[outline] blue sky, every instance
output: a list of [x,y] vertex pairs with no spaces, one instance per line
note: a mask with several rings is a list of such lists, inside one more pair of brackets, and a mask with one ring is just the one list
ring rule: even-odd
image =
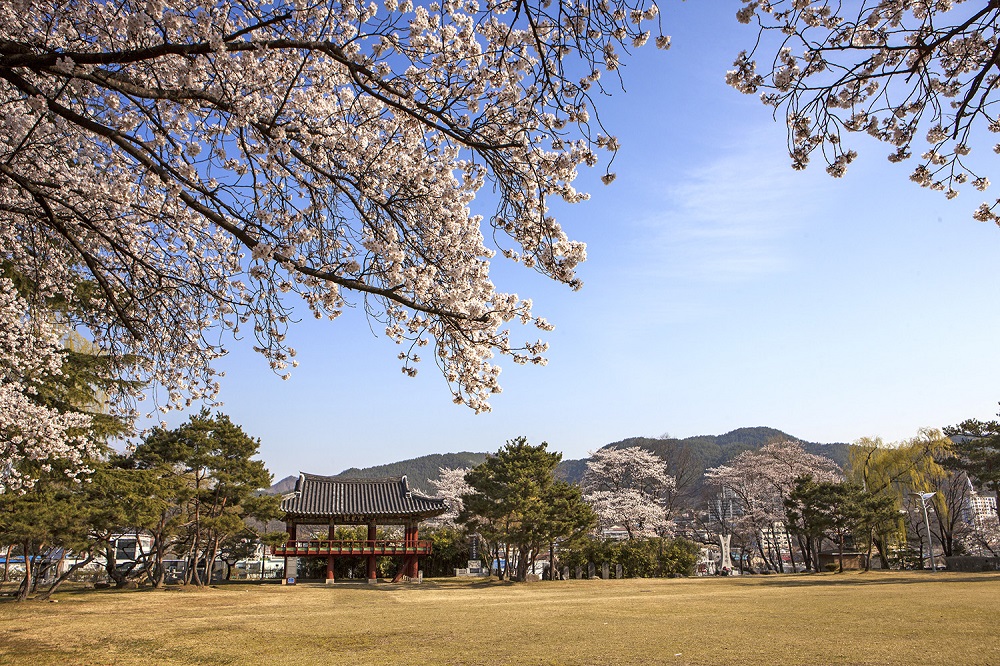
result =
[[[769,425],[809,441],[852,441],[865,435],[902,440],[924,426],[940,427],[970,417],[991,418],[1000,399],[1000,355],[996,350],[1000,285],[1000,229],[971,219],[980,194],[969,190],[950,202],[907,181],[911,166],[888,164],[886,148],[861,139],[853,146],[861,155],[842,180],[828,177],[819,163],[804,172],[792,171],[784,149],[785,130],[755,98],[741,95],[723,84],[736,53],[754,43],[754,31],[735,22],[736,3],[690,2],[663,6],[664,31],[674,38],[671,51],[640,48],[624,69],[626,90],[600,100],[602,121],[623,143],[614,165],[619,179],[609,187],[599,184],[600,168],[582,174],[577,188],[593,194],[591,202],[556,209],[570,237],[587,242],[589,259],[581,271],[585,288],[576,294],[518,266],[493,263],[498,288],[534,298],[536,313],[555,323],[547,368],[504,365],[503,394],[493,398],[493,413],[478,415],[451,403],[445,382],[430,364],[413,380],[400,373],[395,345],[374,335],[362,312],[348,312],[336,322],[316,322],[307,316],[289,333],[302,365],[284,383],[243,343],[224,361],[223,410],[262,442],[261,455],[277,479],[301,471],[332,474],[352,466],[370,466],[436,452],[494,450],[518,434],[577,459],[607,443],[631,436],[719,434],[741,426]],[[534,340],[538,332],[523,328],[512,337]]]

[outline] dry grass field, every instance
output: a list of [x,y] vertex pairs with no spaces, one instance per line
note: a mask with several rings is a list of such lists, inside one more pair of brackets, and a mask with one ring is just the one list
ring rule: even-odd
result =
[[416,585],[228,585],[205,590],[69,591],[57,595],[58,603],[0,603],[0,664],[269,664],[349,664],[354,666],[427,664],[488,665],[515,664],[870,664],[874,666],[928,664],[1000,664],[1000,634],[996,627],[1000,574],[913,573],[863,573],[702,579],[546,582],[517,584],[439,579]]

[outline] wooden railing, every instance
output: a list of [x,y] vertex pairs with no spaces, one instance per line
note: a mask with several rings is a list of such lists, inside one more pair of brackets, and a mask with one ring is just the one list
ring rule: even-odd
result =
[[315,556],[343,556],[356,555],[360,556],[375,555],[429,555],[432,551],[431,541],[373,540],[297,540],[272,548],[273,556],[284,557]]

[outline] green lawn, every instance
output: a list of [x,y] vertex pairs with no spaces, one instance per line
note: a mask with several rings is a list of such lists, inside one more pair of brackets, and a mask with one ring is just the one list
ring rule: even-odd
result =
[[204,590],[70,591],[57,595],[58,603],[0,603],[0,664],[349,664],[361,666],[388,664],[832,664],[1000,664],[1000,634],[996,626],[1000,574],[914,573],[865,573],[698,579],[552,582],[517,584],[439,579],[416,585],[230,585]]

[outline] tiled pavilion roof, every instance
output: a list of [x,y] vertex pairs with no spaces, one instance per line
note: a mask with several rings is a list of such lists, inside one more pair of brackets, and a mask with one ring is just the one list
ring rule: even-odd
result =
[[362,479],[340,478],[300,473],[294,491],[283,498],[280,506],[289,519],[311,519],[324,523],[330,520],[343,524],[363,523],[393,519],[424,519],[442,514],[447,510],[444,499],[426,496],[409,488],[406,476],[377,479]]

